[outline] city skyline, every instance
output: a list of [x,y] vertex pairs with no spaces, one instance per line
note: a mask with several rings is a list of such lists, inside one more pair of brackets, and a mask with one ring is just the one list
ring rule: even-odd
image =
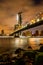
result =
[[[22,15],[22,21],[23,23],[27,22],[25,21],[30,22],[31,19],[35,18],[36,14],[40,12],[43,12],[43,1],[42,0],[38,3],[34,3],[34,1],[32,0],[0,0],[0,32],[2,28],[3,29],[5,30],[5,33],[9,33],[13,31],[13,28],[16,23],[17,23],[16,16],[17,13],[22,11],[23,12]],[[37,0],[37,1],[38,1],[39,0]],[[42,2],[41,3],[41,1],[42,1]]]

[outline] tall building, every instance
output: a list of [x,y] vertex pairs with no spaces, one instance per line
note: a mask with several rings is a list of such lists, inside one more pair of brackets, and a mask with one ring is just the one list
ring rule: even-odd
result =
[[19,12],[17,15],[17,22],[21,27],[22,23],[22,15],[21,17],[22,12]]

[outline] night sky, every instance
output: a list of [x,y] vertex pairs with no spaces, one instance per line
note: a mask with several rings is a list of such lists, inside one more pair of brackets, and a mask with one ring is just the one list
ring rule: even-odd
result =
[[[17,13],[22,11],[23,12],[22,15],[22,19],[23,23],[27,21],[28,22],[30,22],[31,19],[35,18],[36,14],[40,12],[43,12],[43,0],[0,0],[0,32],[3,28],[5,31],[5,33],[11,33],[13,30],[14,25],[17,23],[16,16]],[[41,27],[39,28],[42,28],[43,26]]]

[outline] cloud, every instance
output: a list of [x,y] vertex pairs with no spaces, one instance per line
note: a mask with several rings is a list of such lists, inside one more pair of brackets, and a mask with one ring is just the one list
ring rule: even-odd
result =
[[0,3],[3,3],[7,0],[0,0]]
[[[41,2],[39,2],[40,4],[36,6],[34,3],[36,0],[0,0],[0,25],[4,25],[4,26],[7,25],[9,28],[10,29],[10,27],[13,27],[17,23],[17,20],[16,20],[16,15],[18,12],[22,11],[23,13],[22,13],[22,18],[23,20],[22,21],[25,22],[25,21],[30,21],[31,19],[34,18],[36,13],[37,13],[41,11],[43,12],[43,4],[42,3],[43,3],[43,1],[41,0]],[[9,27],[9,26],[11,26]],[[13,29],[13,28],[12,29]]]

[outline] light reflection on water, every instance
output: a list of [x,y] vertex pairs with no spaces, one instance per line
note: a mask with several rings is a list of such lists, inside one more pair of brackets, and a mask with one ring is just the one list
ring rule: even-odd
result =
[[22,48],[26,48],[30,45],[31,46],[33,50],[41,48],[40,47],[40,46],[38,45],[43,44],[43,38],[34,38],[36,37],[32,38],[30,37],[26,38],[28,37],[15,38],[7,38],[5,37],[1,38],[0,36],[0,47],[1,51],[4,50],[9,49],[7,50],[11,49]]
[[[38,49],[40,48],[40,44],[43,44],[43,38],[34,38],[36,37],[32,38],[31,37],[29,38],[23,37],[25,38],[15,38],[15,39],[14,43],[16,48],[18,47],[23,48],[28,48],[26,47],[31,46],[33,50]],[[18,41],[18,42],[17,43],[17,41]]]

